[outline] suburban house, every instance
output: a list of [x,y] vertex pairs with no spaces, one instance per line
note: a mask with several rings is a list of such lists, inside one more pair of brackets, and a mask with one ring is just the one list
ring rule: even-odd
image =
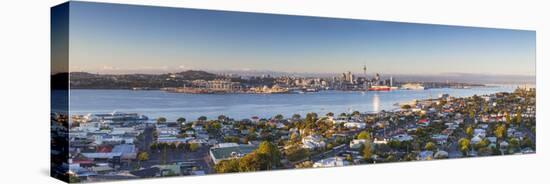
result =
[[327,167],[336,167],[349,165],[350,163],[347,161],[342,157],[331,157],[329,158],[323,159],[316,162],[313,165],[314,168]]
[[304,148],[309,149],[324,148],[326,144],[322,139],[322,137],[318,135],[311,135],[304,137],[302,140],[303,145],[301,146]]

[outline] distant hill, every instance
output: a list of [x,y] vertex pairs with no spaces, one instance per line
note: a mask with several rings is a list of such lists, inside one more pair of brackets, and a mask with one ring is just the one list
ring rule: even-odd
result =
[[58,74],[51,75],[50,78],[51,82],[50,82],[52,90],[53,89],[68,90],[68,81],[69,77],[68,73],[56,73]]
[[179,78],[186,80],[196,80],[200,79],[207,80],[211,80],[221,77],[215,74],[203,71],[191,70],[186,70],[188,71],[178,72],[180,73],[175,73],[176,77]]
[[218,78],[222,78],[222,76],[203,71],[188,70],[176,73],[156,74],[95,74],[84,72],[70,72],[70,86],[74,89],[128,89],[137,88],[158,89],[166,87],[181,87],[193,80],[213,80]]

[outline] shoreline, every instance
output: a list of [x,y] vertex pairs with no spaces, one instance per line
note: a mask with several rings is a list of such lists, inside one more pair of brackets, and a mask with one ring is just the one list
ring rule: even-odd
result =
[[[399,106],[412,102],[410,101],[401,101],[392,104],[389,108],[383,108],[376,111],[374,110],[367,110],[367,111],[355,109],[351,109],[351,107],[349,111],[333,112],[335,111],[326,111],[331,112],[336,115],[342,113],[350,113],[353,111],[358,111],[362,114],[372,115],[377,114],[383,111],[395,113],[403,109]],[[309,113],[315,113],[321,115],[325,113],[316,111],[314,112],[295,112],[287,115],[282,113],[272,113],[270,117],[265,117],[258,115],[252,115],[249,117],[237,118],[227,115],[223,114],[223,112],[212,117],[203,114],[197,117],[205,116],[209,119],[216,119],[216,116],[222,115],[234,120],[238,121],[246,119],[250,119],[252,117],[258,117],[258,119],[269,119],[277,115],[281,114],[286,117],[290,117],[294,114],[298,114],[304,116]],[[166,118],[166,115],[159,115],[155,117],[149,114],[141,113],[139,111],[119,111],[126,113],[137,113],[149,117],[151,122],[152,121],[162,117]],[[80,112],[71,115],[75,115],[98,114],[103,113],[120,112],[116,109],[109,111],[96,111]],[[418,102],[431,101],[439,99],[440,98],[426,98],[422,99],[413,99]],[[349,91],[331,90],[327,90],[327,91],[347,93],[363,93],[360,91]],[[478,94],[473,94],[475,95],[456,97],[458,96],[449,95],[449,97],[458,98],[466,98],[471,97]],[[499,93],[511,93],[508,91],[493,92],[495,93],[484,94],[482,95],[487,95]],[[399,91],[426,91],[431,89],[427,89],[425,90],[396,90]],[[209,95],[241,95],[240,94],[206,94]],[[370,93],[390,93],[392,92],[378,91],[374,91]],[[251,95],[260,95],[262,96],[271,94],[263,94],[245,93]],[[171,121],[176,121],[177,118],[168,118]],[[190,94],[184,93],[190,95],[204,95],[202,94]],[[302,94],[291,94],[294,95],[304,95]],[[455,88],[446,88],[449,89],[457,89]],[[322,92],[313,92],[316,93],[324,93]],[[280,95],[288,95],[286,94],[277,94]],[[133,89],[128,91],[134,91]],[[444,89],[442,88],[436,88],[439,89]],[[465,90],[470,90],[468,89],[462,89]],[[161,91],[160,89],[156,91]]]

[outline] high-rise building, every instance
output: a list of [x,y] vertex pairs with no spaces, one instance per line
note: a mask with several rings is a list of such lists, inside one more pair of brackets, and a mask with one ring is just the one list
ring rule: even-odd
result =
[[349,83],[354,83],[354,77],[352,73],[350,72],[352,71],[348,71],[347,76],[348,77],[347,80]]

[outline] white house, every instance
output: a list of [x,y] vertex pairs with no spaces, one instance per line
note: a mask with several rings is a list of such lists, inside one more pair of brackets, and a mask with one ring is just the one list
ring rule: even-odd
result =
[[358,149],[367,141],[364,139],[355,139],[351,141],[350,142],[350,148],[354,149]]
[[354,122],[347,122],[343,124],[345,125],[344,126],[347,128],[357,128],[361,129],[366,128],[366,123]]
[[343,159],[345,158],[339,157],[331,157],[329,158],[323,159],[316,162],[313,165],[314,168],[325,167],[334,167],[345,166],[351,164],[347,161]]
[[387,139],[385,138],[375,138],[373,141],[374,144],[387,144]]
[[413,137],[407,134],[400,134],[392,137],[393,139],[398,141],[401,142],[405,141],[409,141],[413,140]]
[[303,143],[302,147],[308,149],[324,148],[326,144],[322,139],[322,137],[318,135],[309,135],[311,136],[307,136],[302,139],[302,143]]

